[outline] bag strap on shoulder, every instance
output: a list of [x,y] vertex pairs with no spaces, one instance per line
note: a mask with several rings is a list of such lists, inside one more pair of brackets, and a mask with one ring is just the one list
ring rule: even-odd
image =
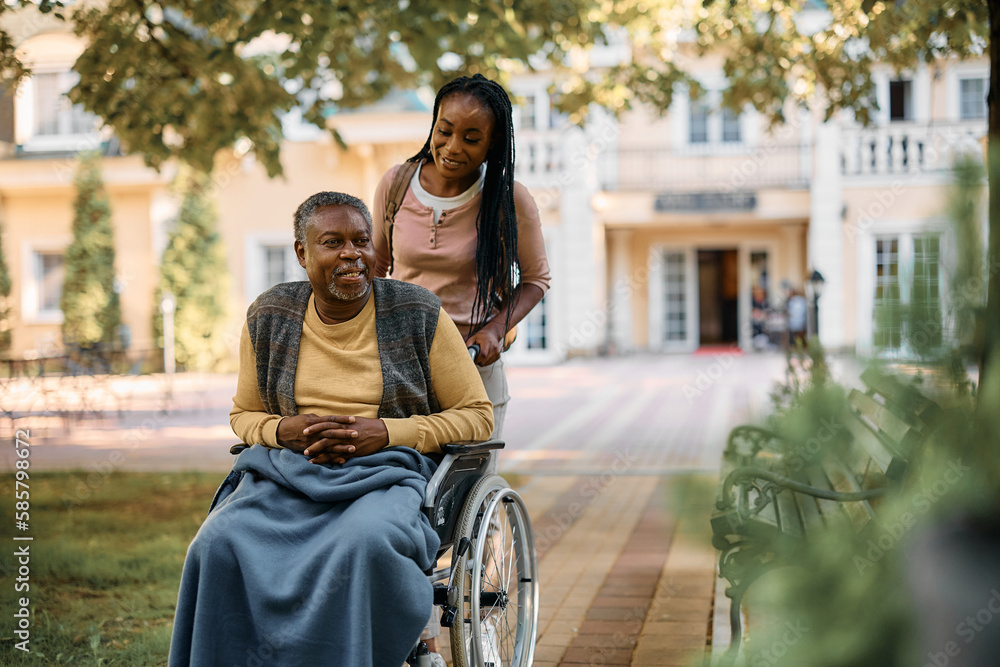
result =
[[388,270],[391,275],[393,266],[392,234],[395,215],[401,207],[413,176],[419,166],[419,162],[413,162],[407,161],[402,164],[397,171],[388,190],[384,220],[385,232],[389,257],[389,265]]

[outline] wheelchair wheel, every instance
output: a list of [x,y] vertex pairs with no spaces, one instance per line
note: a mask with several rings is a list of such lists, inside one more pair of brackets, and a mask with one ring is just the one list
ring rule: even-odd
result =
[[488,475],[479,480],[468,495],[456,528],[456,538],[469,537],[472,546],[456,562],[459,614],[451,630],[452,659],[454,667],[529,667],[532,663],[537,630],[538,598],[538,572],[533,536],[528,513],[520,496],[498,475]]

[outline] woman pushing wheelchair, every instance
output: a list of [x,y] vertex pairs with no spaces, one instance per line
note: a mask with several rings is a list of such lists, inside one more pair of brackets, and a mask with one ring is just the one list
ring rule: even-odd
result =
[[508,396],[501,353],[513,339],[516,324],[543,298],[551,282],[537,206],[525,186],[514,180],[514,142],[511,103],[503,87],[479,74],[452,80],[437,91],[429,137],[416,155],[385,173],[376,190],[373,207],[375,219],[376,274],[424,286],[441,298],[443,308],[457,325],[468,345],[479,345],[481,352],[475,359],[494,410],[494,439],[500,439]]

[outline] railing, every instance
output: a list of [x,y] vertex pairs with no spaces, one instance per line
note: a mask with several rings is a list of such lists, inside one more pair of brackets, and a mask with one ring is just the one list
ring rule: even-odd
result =
[[693,147],[621,147],[601,155],[598,164],[598,182],[604,191],[648,190],[666,192],[691,191],[734,192],[772,187],[783,188],[804,188],[808,186],[812,170],[812,146],[799,144],[774,143],[763,140],[755,146],[740,144],[717,144]]
[[893,175],[943,171],[951,168],[959,155],[970,155],[982,159],[983,151],[980,142],[987,132],[985,121],[957,123],[923,123],[901,122],[875,128],[845,127],[842,132],[841,168],[845,176]]

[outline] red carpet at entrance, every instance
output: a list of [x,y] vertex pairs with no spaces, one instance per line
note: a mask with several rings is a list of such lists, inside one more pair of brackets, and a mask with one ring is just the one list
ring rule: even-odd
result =
[[743,352],[737,345],[708,345],[699,347],[694,353],[695,356],[713,356],[723,354],[728,354],[738,356],[742,356]]

